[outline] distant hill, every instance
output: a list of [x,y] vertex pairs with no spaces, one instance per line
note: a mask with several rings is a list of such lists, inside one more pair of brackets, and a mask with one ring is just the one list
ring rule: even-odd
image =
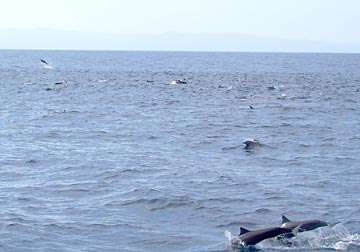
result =
[[131,34],[101,33],[62,31],[42,29],[34,30],[0,30],[0,49],[33,49],[78,50],[139,50],[162,51],[228,51],[251,52],[309,52],[360,53],[360,45],[354,44],[339,44],[316,41],[293,40],[276,38],[269,38],[252,36],[237,34],[189,34],[175,33],[153,34]]

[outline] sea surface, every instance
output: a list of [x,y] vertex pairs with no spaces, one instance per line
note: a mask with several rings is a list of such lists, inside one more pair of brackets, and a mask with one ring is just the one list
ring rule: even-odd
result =
[[[275,240],[268,240],[255,245],[261,251],[360,251],[360,54],[216,53],[190,52],[38,51],[2,50],[0,56],[0,251],[125,252],[231,252],[249,250],[239,247],[235,242],[241,226],[251,230],[280,226],[282,213],[292,220],[318,219],[329,222],[342,222],[333,228],[325,227],[312,231],[301,233],[291,241],[291,246],[280,244]],[[244,141],[255,138],[261,145],[250,149],[244,149]],[[175,84],[179,79],[185,79],[186,84]]]

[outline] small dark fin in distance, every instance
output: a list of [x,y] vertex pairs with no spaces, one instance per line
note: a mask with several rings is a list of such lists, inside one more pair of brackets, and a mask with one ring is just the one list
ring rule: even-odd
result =
[[290,218],[289,220],[284,214],[282,217],[282,224],[289,222],[290,222]]
[[40,60],[41,62],[47,65],[49,64],[45,61],[46,60],[41,59]]
[[240,235],[242,235],[246,233],[250,232],[250,230],[248,230],[242,227],[240,227]]

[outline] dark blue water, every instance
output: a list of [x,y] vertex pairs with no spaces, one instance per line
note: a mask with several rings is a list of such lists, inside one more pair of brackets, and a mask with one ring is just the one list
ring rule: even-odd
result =
[[[0,51],[0,251],[114,251],[135,252],[139,251],[222,252],[240,250],[233,244],[240,226],[256,229],[280,225],[282,213],[295,220],[312,219],[341,223],[332,229],[324,228],[300,234],[293,241],[293,247],[288,248],[272,240],[264,241],[256,246],[263,251],[330,251],[335,250],[360,251],[360,109],[360,54],[304,54],[129,52],[31,51]],[[263,145],[246,151],[242,142],[253,137]],[[171,84],[174,80],[186,78],[187,84]],[[50,66],[41,63],[40,58],[46,59]]]

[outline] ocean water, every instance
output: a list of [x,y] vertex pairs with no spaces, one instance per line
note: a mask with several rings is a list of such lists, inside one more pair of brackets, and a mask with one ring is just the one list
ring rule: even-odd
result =
[[[301,234],[293,239],[291,248],[269,239],[255,246],[262,251],[360,251],[360,54],[204,53],[182,52],[100,52],[78,51],[0,51],[0,251],[83,251],[158,252],[165,251],[188,252],[209,252],[244,251],[234,242],[241,226],[252,229],[280,226],[282,213],[295,220],[316,219],[330,222],[341,221],[334,229],[322,228]],[[256,138],[262,145],[249,150],[244,149],[243,141]],[[169,84],[178,79],[186,79],[188,84]],[[41,64],[40,59],[46,60],[50,65]]]

